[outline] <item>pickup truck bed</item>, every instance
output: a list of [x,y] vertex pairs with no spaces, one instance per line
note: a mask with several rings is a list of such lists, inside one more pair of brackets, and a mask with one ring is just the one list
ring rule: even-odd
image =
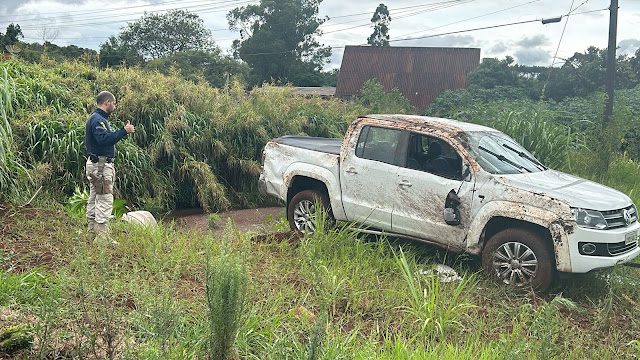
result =
[[342,139],[336,139],[301,136],[284,136],[273,140],[273,142],[294,147],[327,153],[336,155],[340,155],[340,150],[342,143]]

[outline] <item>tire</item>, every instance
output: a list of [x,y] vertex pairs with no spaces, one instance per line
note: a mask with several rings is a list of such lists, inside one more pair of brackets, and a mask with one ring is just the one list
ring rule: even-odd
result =
[[489,239],[482,252],[482,262],[483,270],[492,278],[511,286],[522,288],[530,287],[538,291],[545,291],[551,284],[555,274],[554,259],[545,238],[529,230],[515,228],[511,228],[499,232]]
[[316,225],[314,222],[317,211],[314,204],[320,204],[325,212],[325,229],[331,227],[335,222],[327,194],[314,190],[305,190],[296,194],[291,200],[288,205],[287,212],[287,218],[291,229],[304,234],[314,234]]

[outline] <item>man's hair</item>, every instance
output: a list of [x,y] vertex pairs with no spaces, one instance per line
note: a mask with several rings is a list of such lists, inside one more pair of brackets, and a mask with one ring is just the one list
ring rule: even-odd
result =
[[111,92],[107,91],[101,91],[96,97],[96,101],[97,105],[100,105],[105,103],[108,101],[115,101],[115,97]]

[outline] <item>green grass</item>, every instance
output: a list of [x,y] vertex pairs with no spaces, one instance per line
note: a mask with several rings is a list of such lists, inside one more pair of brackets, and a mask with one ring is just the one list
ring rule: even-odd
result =
[[[346,228],[337,228],[293,242],[252,242],[249,236],[228,226],[225,236],[185,231],[168,224],[157,229],[129,228],[116,224],[113,234],[120,244],[112,247],[98,246],[87,239],[82,222],[67,218],[64,212],[29,214],[17,213],[4,223],[11,235],[2,245],[14,253],[3,252],[0,292],[0,312],[13,314],[5,326],[30,322],[34,327],[36,342],[21,355],[28,358],[63,356],[113,358],[178,359],[208,356],[211,318],[207,318],[207,255],[215,264],[224,264],[226,259],[243,259],[248,273],[245,306],[236,336],[231,339],[232,359],[421,359],[570,358],[631,358],[638,355],[640,295],[636,270],[624,267],[562,281],[549,296],[513,290],[485,279],[473,258],[448,254],[424,245],[381,238],[363,237]],[[428,273],[437,262],[449,264],[464,278],[460,282],[444,283]],[[58,261],[27,267],[36,258],[33,250],[55,252]],[[55,225],[41,227],[44,214]]]

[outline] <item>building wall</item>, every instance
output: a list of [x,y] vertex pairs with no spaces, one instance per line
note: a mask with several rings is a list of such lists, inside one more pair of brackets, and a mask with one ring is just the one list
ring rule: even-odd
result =
[[419,112],[424,111],[435,98],[445,90],[464,88],[468,85],[468,76],[478,65],[480,61],[480,48],[401,47],[346,46],[336,88],[336,96],[346,98],[357,95],[366,81],[370,79],[377,79],[387,91],[397,87],[405,97],[409,99]]

